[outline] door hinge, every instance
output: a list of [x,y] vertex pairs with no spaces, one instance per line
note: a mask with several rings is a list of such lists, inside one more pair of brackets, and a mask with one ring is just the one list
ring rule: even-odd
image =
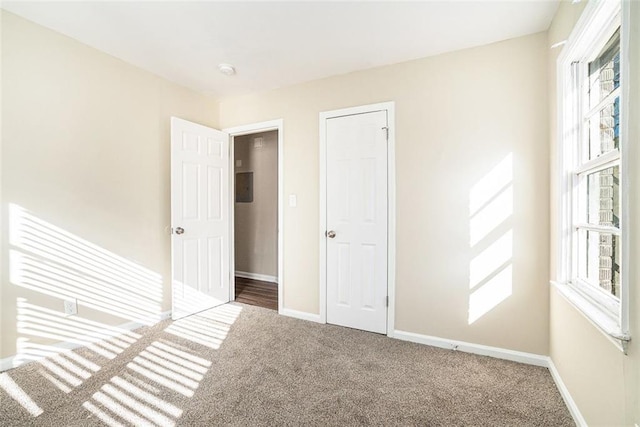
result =
[[389,296],[386,296],[386,302],[385,300],[386,307],[389,307]]
[[386,138],[387,142],[389,139],[389,128],[385,126],[386,127],[382,127],[383,130],[385,130]]

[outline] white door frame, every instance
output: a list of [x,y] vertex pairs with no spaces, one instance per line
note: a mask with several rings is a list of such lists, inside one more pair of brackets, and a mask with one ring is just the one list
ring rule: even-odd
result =
[[373,104],[330,111],[320,113],[319,118],[320,144],[319,142],[320,172],[320,209],[319,216],[320,220],[319,239],[320,243],[319,260],[319,271],[320,281],[319,285],[320,323],[327,323],[327,279],[326,275],[327,261],[326,253],[327,245],[325,233],[327,229],[327,219],[326,215],[327,203],[326,185],[327,169],[326,149],[327,145],[326,134],[326,120],[337,117],[381,111],[386,111],[388,119],[388,144],[387,148],[388,180],[388,215],[387,219],[388,249],[387,293],[389,300],[387,311],[387,336],[393,337],[395,314],[395,295],[396,215],[395,168],[395,102],[385,102],[383,103]]
[[283,119],[268,121],[227,128],[222,131],[229,134],[230,139],[229,143],[230,151],[229,159],[230,163],[230,194],[233,199],[230,210],[230,301],[235,300],[235,234],[234,230],[235,220],[235,157],[234,159],[235,147],[234,137],[276,130],[278,131],[277,148],[278,163],[277,167],[278,191],[278,219],[277,242],[278,258],[277,275],[278,297],[278,313],[282,315],[284,294],[283,291],[283,283],[284,261],[283,239],[284,193],[284,161],[283,138]]

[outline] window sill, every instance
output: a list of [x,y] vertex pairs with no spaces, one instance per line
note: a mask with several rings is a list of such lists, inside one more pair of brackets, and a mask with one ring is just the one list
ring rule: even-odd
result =
[[618,319],[609,312],[603,309],[603,307],[596,303],[590,298],[586,296],[573,285],[551,281],[551,285],[555,287],[562,296],[581,313],[614,344],[622,351],[626,354],[628,341],[630,340],[630,336],[622,331]]

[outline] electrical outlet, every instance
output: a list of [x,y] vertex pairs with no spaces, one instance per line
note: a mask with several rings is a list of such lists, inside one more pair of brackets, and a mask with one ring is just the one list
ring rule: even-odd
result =
[[67,316],[76,315],[77,313],[77,299],[70,299],[64,301],[64,311]]

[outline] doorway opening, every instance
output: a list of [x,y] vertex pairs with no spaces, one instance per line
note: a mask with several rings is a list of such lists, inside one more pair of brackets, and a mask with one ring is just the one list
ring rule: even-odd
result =
[[232,194],[231,219],[232,245],[230,265],[231,274],[230,299],[243,303],[280,311],[282,306],[282,168],[282,120],[244,126],[224,130],[230,134],[231,146],[230,155]]
[[278,130],[269,131],[234,137],[234,173],[235,177],[234,226],[234,243],[235,301],[277,310],[277,282],[278,252],[277,243],[278,215],[278,170],[277,166],[278,156]]

